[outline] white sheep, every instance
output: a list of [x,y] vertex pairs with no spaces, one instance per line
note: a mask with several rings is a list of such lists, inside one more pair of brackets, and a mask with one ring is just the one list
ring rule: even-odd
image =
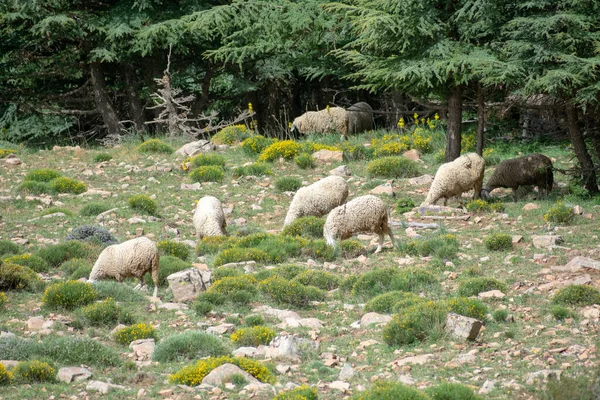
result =
[[306,216],[315,216],[319,217],[324,215],[334,208],[344,203],[348,197],[349,189],[348,185],[344,178],[337,176],[329,176],[318,181],[308,186],[300,188],[296,193],[293,198],[284,221],[284,227],[288,225],[298,218]]
[[343,240],[349,238],[354,234],[362,232],[372,232],[379,235],[379,242],[375,253],[379,253],[382,249],[385,234],[389,234],[393,247],[394,245],[394,239],[392,231],[388,224],[388,211],[384,202],[376,196],[370,195],[366,195],[354,199],[343,205],[336,207],[329,213],[324,226],[324,239],[329,246],[336,246],[336,240]]
[[139,279],[139,284],[136,289],[141,288],[144,284],[143,278],[146,273],[150,271],[155,286],[153,296],[156,297],[158,293],[159,275],[159,255],[157,247],[154,242],[145,237],[139,237],[122,243],[109,246],[102,251],[95,263],[88,280],[91,283],[106,277],[113,278],[120,282],[125,278],[130,277],[135,277]]
[[345,137],[348,132],[348,118],[347,111],[340,107],[332,107],[318,111],[309,111],[294,119],[291,129],[292,133],[296,134],[299,133],[303,134],[314,133],[326,134],[329,133],[339,133]]
[[226,221],[220,200],[212,196],[204,196],[198,201],[193,218],[193,224],[196,230],[197,235],[199,239],[212,236],[227,236],[226,227]]
[[441,165],[436,173],[428,194],[421,206],[435,204],[440,198],[444,198],[444,205],[446,205],[448,199],[461,194],[472,189],[474,190],[474,198],[479,198],[484,176],[485,162],[483,158],[475,153],[469,153],[449,162]]

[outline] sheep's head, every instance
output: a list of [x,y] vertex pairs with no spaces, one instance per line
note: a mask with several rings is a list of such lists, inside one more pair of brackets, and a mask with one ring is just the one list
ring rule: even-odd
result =
[[290,128],[290,133],[291,133],[293,137],[298,137],[300,134],[299,128],[297,127],[296,123],[293,123]]
[[480,193],[480,196],[482,200],[488,201],[490,198],[490,191],[487,189],[483,188]]

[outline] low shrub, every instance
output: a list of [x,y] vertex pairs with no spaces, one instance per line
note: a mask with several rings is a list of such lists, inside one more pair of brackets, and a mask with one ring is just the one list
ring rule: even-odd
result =
[[170,154],[174,152],[174,150],[172,147],[158,139],[151,139],[144,142],[136,148],[138,151],[144,153],[155,153]]
[[[167,277],[172,274],[189,268],[193,268],[192,264],[181,259],[177,257],[171,256],[161,256],[159,262],[159,286],[164,287],[168,286]],[[152,286],[154,285],[151,274],[147,273],[144,278],[145,284]]]
[[272,329],[265,326],[254,326],[250,328],[244,328],[236,330],[231,336],[231,342],[239,346],[250,346],[257,347],[260,345],[268,345],[271,341],[276,336],[276,332]]
[[114,337],[117,343],[124,345],[128,345],[132,342],[136,340],[152,338],[156,339],[156,331],[154,327],[150,324],[140,323],[123,328],[118,330],[114,333]]
[[322,238],[323,236],[324,219],[312,216],[298,218],[293,221],[288,225],[283,228],[281,234],[285,236],[300,236],[308,238]]
[[162,240],[157,243],[157,247],[161,254],[162,255],[171,256],[179,258],[185,262],[189,256],[190,250],[189,246],[184,243],[168,240]]
[[332,290],[338,288],[340,283],[340,279],[335,275],[331,273],[325,271],[311,270],[307,270],[297,275],[293,280],[298,282],[306,286],[311,285],[323,290]]
[[12,372],[15,381],[22,383],[32,383],[51,382],[55,381],[56,371],[49,363],[36,360],[30,361],[20,361],[15,367]]
[[35,272],[30,268],[16,264],[4,262],[0,264],[0,290],[23,290],[36,291],[43,288],[44,284]]
[[85,225],[75,228],[69,233],[65,239],[67,241],[76,240],[95,244],[103,246],[103,247],[119,243],[119,240],[107,230],[105,228],[89,225]]
[[262,281],[267,279],[273,276],[278,276],[287,280],[291,280],[301,273],[307,270],[304,266],[297,265],[291,264],[289,265],[284,265],[269,269],[263,269],[257,272],[255,276],[258,281]]
[[18,191],[21,192],[33,195],[49,194],[53,193],[53,189],[49,182],[28,181],[24,180],[18,188]]
[[258,326],[263,325],[266,323],[261,315],[255,314],[257,315],[248,315],[244,317],[244,324],[248,326]]
[[226,163],[224,156],[217,154],[208,153],[204,154],[205,153],[195,156],[188,160],[195,168],[203,166],[214,166],[225,167]]
[[317,400],[318,398],[317,390],[305,385],[300,386],[288,391],[281,391],[278,395],[273,398],[273,400]]
[[443,234],[428,238],[422,238],[399,244],[399,249],[411,255],[418,255],[423,257],[432,256],[442,260],[454,258],[459,248],[459,244],[456,235],[452,234]]
[[119,319],[120,308],[112,298],[109,298],[104,300],[87,306],[82,308],[82,312],[91,326],[105,326],[115,324]]
[[4,365],[5,364],[0,363],[0,386],[5,386],[10,384],[13,378],[12,372],[8,372]]
[[312,155],[308,153],[304,153],[295,157],[294,160],[297,166],[302,169],[310,169],[315,168],[316,164],[316,161]]
[[228,297],[237,292],[243,291],[249,293],[254,294],[258,293],[257,284],[258,282],[254,276],[245,274],[243,275],[229,277],[225,277],[219,280],[215,281],[207,291],[208,294],[215,293]]
[[16,150],[12,149],[2,149],[4,148],[0,149],[0,159],[4,158],[11,154],[15,154],[16,152]]
[[420,173],[420,168],[416,162],[404,157],[398,157],[393,156],[389,157],[384,157],[373,160],[367,166],[367,171],[370,177],[395,178],[408,178],[418,176]]
[[96,216],[110,209],[110,207],[103,203],[93,202],[85,205],[80,209],[79,214],[79,215],[84,216]]
[[570,285],[557,291],[557,292],[552,299],[553,303],[558,304],[580,306],[584,306],[596,304],[600,304],[600,291],[593,287],[586,285]]
[[370,312],[387,313],[398,312],[397,305],[402,305],[398,308],[406,308],[423,301],[420,297],[410,292],[398,291],[390,291],[374,297],[365,304],[365,311]]
[[223,278],[228,277],[234,277],[242,275],[243,273],[240,269],[225,267],[219,267],[221,268],[213,269],[212,271],[211,278],[213,281],[217,281]]
[[96,164],[97,163],[109,161],[113,158],[112,155],[111,155],[107,153],[99,153],[94,156],[93,160]]
[[435,340],[443,334],[447,313],[448,311],[446,306],[439,302],[430,301],[421,303],[406,309],[403,313],[394,315],[393,319],[385,326],[383,333],[385,342],[391,346],[401,346],[410,344],[417,341],[424,342],[429,339]]
[[206,357],[215,357],[224,356],[230,354],[230,349],[222,340],[214,335],[198,331],[187,331],[187,332],[171,335],[160,341],[156,346],[153,352],[152,357],[153,361],[162,362],[178,362],[203,358]]
[[294,281],[289,281],[283,278],[277,276],[273,276],[263,281],[259,282],[259,287],[261,291],[272,298],[275,302],[302,308],[307,307],[311,301],[323,301],[325,298],[325,293],[316,287],[306,286]]
[[398,382],[376,381],[371,388],[355,396],[355,400],[412,400],[428,400],[428,396],[416,389]]
[[50,215],[53,214],[58,213],[62,213],[66,215],[64,216],[73,216],[73,212],[70,210],[66,208],[62,207],[51,207],[46,209],[45,209],[40,212],[40,216]]
[[499,309],[492,312],[492,315],[494,319],[494,321],[499,322],[505,322],[508,316],[508,311],[503,309]]
[[18,245],[9,240],[0,240],[0,257],[2,257],[8,255],[17,255],[22,253],[22,248]]
[[415,203],[412,199],[407,197],[403,197],[398,200],[396,204],[396,211],[398,214],[402,214],[410,211],[415,207]]
[[169,381],[172,383],[182,384],[190,386],[196,386],[202,383],[203,378],[207,375],[214,369],[226,363],[234,364],[260,381],[267,383],[274,383],[275,379],[268,368],[258,361],[242,357],[234,357],[225,356],[216,358],[212,357],[200,360],[193,364],[185,367],[173,374],[169,376]]
[[89,258],[93,254],[94,250],[89,244],[76,240],[71,240],[60,244],[48,246],[37,251],[36,255],[48,262],[51,268],[55,268],[67,261],[74,258],[85,259]]
[[210,236],[208,237],[204,237],[196,247],[195,251],[197,255],[201,256],[208,254],[215,254],[220,251],[222,246],[229,239],[225,236]]
[[502,251],[510,249],[513,247],[511,235],[506,234],[502,233],[494,233],[484,238],[484,244],[487,249],[491,251]]
[[257,155],[261,153],[268,147],[272,144],[277,141],[276,139],[266,138],[260,135],[255,135],[243,140],[241,144],[242,149],[247,155],[252,156]]
[[564,321],[564,320],[573,316],[573,312],[567,307],[563,305],[557,304],[555,304],[551,306],[550,312],[553,317],[558,321]]
[[263,161],[272,162],[280,158],[283,158],[287,160],[293,159],[298,153],[300,149],[300,145],[294,141],[290,140],[286,140],[284,141],[279,141],[272,144],[265,148],[258,158],[259,161]]
[[216,145],[228,145],[230,146],[243,141],[243,140],[248,138],[252,133],[245,125],[241,124],[227,126],[211,137],[211,142]]
[[206,166],[199,167],[195,169],[190,172],[189,176],[192,182],[221,182],[224,176],[224,172],[223,167],[210,165]]
[[4,292],[0,292],[0,312],[4,311],[6,308],[7,303],[8,305],[8,299],[5,293]]
[[216,255],[213,261],[213,266],[217,267],[228,263],[246,261],[254,261],[262,263],[269,259],[268,254],[264,251],[259,249],[253,248],[241,248],[235,247],[233,248],[227,249],[220,252]]
[[335,247],[329,246],[326,243],[323,239],[316,239],[318,240],[313,240],[301,246],[301,254],[309,258],[313,258],[322,261],[331,261],[335,260],[337,251]]
[[135,303],[136,306],[147,303],[147,300],[142,291],[136,290],[131,286],[115,281],[106,280],[108,281],[100,281],[94,282],[93,286],[98,293],[98,299],[107,299],[111,298],[120,303]]
[[77,281],[67,281],[50,285],[46,290],[42,298],[42,302],[48,307],[52,309],[62,309],[71,310],[91,303],[97,298],[98,294],[96,290],[88,283]]
[[544,215],[544,219],[546,222],[550,222],[562,225],[567,225],[573,222],[574,216],[572,208],[566,206],[562,203],[560,201],[557,205],[549,209]]
[[134,195],[128,199],[128,204],[130,208],[136,211],[144,213],[148,215],[155,215],[157,211],[158,206],[157,202],[148,196],[139,194],[141,195]]
[[50,182],[51,187],[54,192],[59,193],[81,194],[87,191],[87,185],[84,183],[70,178],[64,177],[58,177]]
[[291,177],[281,177],[275,181],[275,189],[281,192],[292,191],[296,191],[303,185],[299,179]]
[[[86,260],[77,258],[73,258],[62,263],[59,268],[63,272],[64,272],[66,276],[70,276],[70,275],[75,273],[75,271],[79,270],[88,269],[91,273],[92,265]],[[74,279],[72,280],[76,280],[79,278]]]
[[466,207],[468,211],[476,213],[495,212],[500,212],[504,211],[504,205],[499,202],[491,202],[480,199],[476,199],[467,203]]
[[459,297],[453,299],[447,300],[448,308],[453,312],[460,315],[480,320],[485,321],[488,310],[487,306],[479,300],[475,299],[471,299],[463,297]]
[[49,268],[48,263],[38,256],[30,254],[21,254],[3,258],[1,262],[11,263],[27,267],[38,273],[47,272]]
[[425,393],[428,394],[430,399],[435,400],[482,400],[482,398],[474,393],[473,389],[467,386],[461,384],[451,383],[442,383],[442,384],[430,387],[425,390]]
[[406,268],[401,270],[392,278],[391,287],[393,290],[397,290],[411,292],[415,292],[437,283],[437,281],[433,274],[423,268],[418,268]]
[[394,267],[387,267],[385,268],[377,268],[355,277],[352,286],[352,294],[356,296],[361,296],[366,298],[370,298],[392,290],[391,285],[393,277],[398,276],[399,270]]
[[61,177],[61,173],[55,170],[49,169],[35,169],[30,171],[25,175],[24,180],[25,181],[49,182],[57,178]]
[[234,171],[234,176],[238,177],[241,176],[264,176],[273,175],[270,167],[268,163],[262,162],[256,162],[245,167],[237,167]]
[[348,259],[355,258],[361,255],[365,255],[367,251],[360,241],[355,239],[348,239],[341,242],[340,248],[341,254],[344,258]]
[[506,284],[498,280],[493,278],[481,277],[475,277],[464,281],[459,284],[458,293],[461,297],[477,296],[479,293],[494,290],[499,290],[506,293],[507,288]]
[[206,301],[199,301],[195,302],[193,307],[198,316],[205,316],[209,314],[212,310],[213,308],[213,304]]

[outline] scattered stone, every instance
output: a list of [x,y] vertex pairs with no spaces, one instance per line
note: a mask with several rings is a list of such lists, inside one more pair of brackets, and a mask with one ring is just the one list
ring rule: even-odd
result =
[[534,248],[549,248],[549,247],[561,244],[563,241],[562,237],[557,235],[545,235],[541,236],[533,236],[532,240]]
[[228,381],[231,381],[231,377],[234,375],[240,375],[244,377],[248,383],[259,383],[259,381],[251,375],[237,366],[229,363],[226,363],[214,369],[207,375],[202,379],[202,384],[206,384],[214,386],[219,386],[223,384]]
[[15,368],[19,362],[20,361],[12,360],[0,360],[0,364],[3,364],[5,368],[9,371]]
[[413,161],[417,161],[420,160],[420,155],[421,155],[419,151],[415,149],[410,149],[412,150],[405,151],[402,155],[407,158]]
[[459,365],[468,364],[476,362],[476,356],[480,350],[474,349],[465,354],[461,354],[457,356],[456,361]]
[[215,146],[209,141],[205,140],[197,140],[199,141],[191,142],[186,144],[180,148],[175,152],[178,155],[186,157],[191,157],[202,153],[206,153],[215,150]]
[[66,214],[61,212],[55,212],[57,213],[53,213],[42,216],[42,218],[46,219],[55,218],[62,218],[66,217]]
[[[273,316],[279,319],[283,322],[289,319],[294,319],[299,320],[302,318],[295,311],[287,310],[283,310],[272,308],[268,306],[264,306],[253,309],[253,312],[262,313],[266,315]],[[220,267],[223,268],[224,266]]]
[[269,346],[265,348],[265,353],[266,357],[278,358],[276,357],[296,359],[299,355],[299,352],[305,349],[318,349],[319,344],[315,341],[298,337],[294,335],[278,335],[272,340]]
[[419,186],[430,185],[433,181],[434,177],[430,174],[426,174],[421,176],[413,178],[408,179],[409,184],[415,186]]
[[420,355],[407,357],[393,361],[387,365],[389,365],[396,369],[405,365],[423,365],[434,359],[434,354],[424,354]]
[[535,203],[528,203],[523,206],[522,210],[527,211],[529,211],[539,209],[539,205]]
[[172,395],[173,394],[173,390],[171,389],[166,389],[158,392],[158,394],[162,397],[168,397]]
[[345,363],[342,368],[339,374],[338,379],[341,381],[349,380],[350,379],[354,376],[355,372],[351,365],[347,363]]
[[136,340],[130,343],[129,348],[133,350],[134,359],[137,361],[145,361],[150,360],[155,347],[155,340],[152,338],[148,339],[144,339]]
[[532,373],[528,373],[526,377],[526,382],[529,386],[534,383],[536,379],[541,379],[546,382],[549,379],[553,379],[560,380],[562,372],[561,370],[555,370],[546,369],[538,371]]
[[486,380],[482,386],[479,391],[479,394],[486,395],[484,394],[489,394],[495,387],[495,381],[491,380]]
[[258,352],[257,348],[253,347],[242,347],[238,348],[232,352],[233,356],[238,357],[255,357],[258,353]]
[[109,393],[111,391],[128,389],[125,387],[120,385],[116,385],[109,383],[98,381],[91,381],[87,384],[86,389],[88,391],[96,391],[105,394]]
[[192,190],[196,191],[201,189],[202,187],[202,185],[198,182],[191,184],[182,183],[180,186],[180,189],[183,190]]
[[281,374],[285,374],[291,370],[291,368],[289,365],[285,365],[279,364],[276,366],[276,370]]
[[236,326],[233,324],[227,323],[223,323],[219,325],[207,328],[206,331],[208,333],[218,335],[223,335],[227,333],[232,333],[236,330]]
[[376,187],[370,191],[370,194],[377,195],[386,194],[393,197],[394,195],[392,184],[388,182],[382,185]]
[[480,330],[483,325],[482,322],[476,319],[467,317],[453,313],[449,313],[447,317],[446,324],[446,331],[452,335],[459,338],[470,340],[475,340],[479,334]]
[[581,310],[581,314],[584,318],[594,320],[600,319],[600,311],[598,308],[591,306],[587,307],[586,307]]
[[515,244],[519,243],[523,240],[523,236],[519,235],[513,235],[512,238],[512,243]]
[[445,215],[450,216],[459,215],[463,215],[467,213],[466,211],[462,209],[444,206],[434,205],[429,205],[423,206],[418,207],[418,212],[421,216],[425,216],[433,214]]
[[577,205],[572,208],[573,215],[582,215],[584,214],[584,210],[581,206]]
[[181,302],[190,301],[194,299],[202,292],[206,291],[212,283],[211,276],[211,271],[207,270],[200,270],[196,268],[188,268],[188,269],[171,274],[167,278],[168,283],[176,302]]
[[350,386],[350,384],[346,382],[340,381],[339,380],[331,383],[329,383],[328,388],[338,390],[344,393],[349,390]]
[[346,176],[351,176],[351,172],[349,168],[345,165],[341,165],[329,171],[329,175]]
[[101,196],[103,198],[107,198],[112,196],[112,193],[108,191],[103,190],[94,188],[87,188],[89,189],[85,192],[79,195],[79,197],[97,195]]
[[129,224],[146,223],[146,220],[143,219],[138,217],[132,217],[127,220]]
[[179,311],[188,309],[188,307],[186,304],[180,303],[166,302],[168,303],[163,303],[159,304],[157,308],[160,309],[164,309],[170,311]]
[[58,372],[57,379],[62,382],[69,383],[76,381],[76,382],[86,380],[92,378],[92,372],[85,368],[77,367],[66,367],[64,368],[60,368]]
[[314,329],[319,329],[323,328],[323,322],[316,318],[303,318],[299,319],[293,318],[285,318],[283,322],[277,326],[281,329],[302,327],[306,327]]
[[339,161],[339,162],[343,161],[343,151],[320,150],[319,151],[312,153],[312,157],[316,160],[323,163],[330,162]]
[[586,268],[600,270],[600,262],[587,257],[577,256],[568,262],[564,267],[572,272],[577,272],[581,268]]
[[505,294],[498,290],[490,290],[492,291],[482,292],[478,293],[478,298],[483,299],[490,299],[492,298],[501,299],[505,297]]
[[45,319],[43,317],[37,316],[39,317],[32,317],[27,321],[28,329],[31,331],[38,331],[44,328]]
[[233,220],[233,222],[234,225],[240,225],[238,226],[246,225],[247,221],[245,218],[240,218],[242,217]]
[[362,317],[360,321],[360,326],[363,327],[363,328],[373,324],[382,324],[387,323],[393,319],[390,315],[381,314],[373,312],[369,312]]

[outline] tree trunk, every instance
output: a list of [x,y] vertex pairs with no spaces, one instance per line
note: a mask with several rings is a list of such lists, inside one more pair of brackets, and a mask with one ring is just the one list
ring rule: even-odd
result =
[[477,88],[477,112],[478,116],[477,127],[477,133],[476,152],[479,156],[483,155],[485,128],[485,100],[484,91],[479,82]]
[[124,71],[126,93],[130,108],[131,118],[134,123],[135,127],[138,132],[145,130],[145,124],[146,120],[144,114],[144,109],[140,98],[137,93],[136,86],[134,79],[135,71],[130,65],[123,65]]
[[111,103],[107,92],[103,69],[101,63],[90,63],[90,70],[96,106],[102,116],[105,125],[110,135],[120,135],[121,131],[121,128],[118,117]]
[[201,91],[202,91],[201,97],[195,101],[192,107],[191,115],[195,117],[199,116],[204,110],[209,100],[209,91],[211,82],[213,77],[215,73],[215,67],[213,63],[209,62],[206,67],[206,71],[202,81]]
[[578,110],[574,107],[568,104],[566,107],[569,133],[576,155],[581,166],[585,189],[591,194],[595,194],[599,192],[594,166],[593,162],[589,154],[579,125],[578,116]]
[[450,162],[459,157],[461,150],[461,133],[462,111],[462,85],[456,85],[448,97],[448,109],[447,132],[447,142],[445,158],[445,162]]

